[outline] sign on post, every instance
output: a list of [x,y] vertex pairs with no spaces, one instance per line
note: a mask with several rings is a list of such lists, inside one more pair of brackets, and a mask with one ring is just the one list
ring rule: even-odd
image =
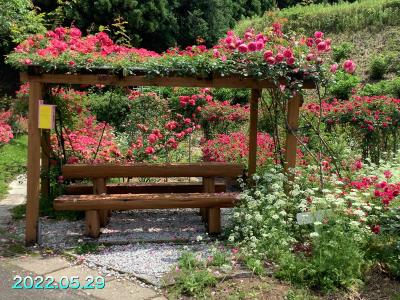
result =
[[39,128],[42,129],[53,129],[55,126],[55,110],[56,106],[54,105],[43,104],[43,101],[40,101],[39,106]]

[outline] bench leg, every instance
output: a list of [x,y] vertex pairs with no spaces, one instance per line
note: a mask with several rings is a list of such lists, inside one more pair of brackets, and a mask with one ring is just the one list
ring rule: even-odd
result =
[[209,208],[207,209],[208,229],[208,233],[211,234],[219,234],[221,231],[221,223],[220,218],[221,220],[220,212],[220,208]]
[[86,233],[85,234],[91,237],[95,238],[99,237],[100,233],[100,219],[98,211],[94,210],[90,211],[86,211],[85,216],[86,229]]
[[98,213],[99,214],[100,226],[102,227],[106,226],[109,222],[109,211],[107,210],[99,210]]
[[205,208],[200,208],[200,213],[202,220],[202,221],[207,222],[208,215],[207,210],[209,209]]

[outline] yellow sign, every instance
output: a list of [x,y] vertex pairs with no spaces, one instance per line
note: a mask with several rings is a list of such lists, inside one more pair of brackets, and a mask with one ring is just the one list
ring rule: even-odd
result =
[[39,107],[39,128],[42,129],[52,129],[54,128],[55,118],[55,105],[50,105],[40,104]]

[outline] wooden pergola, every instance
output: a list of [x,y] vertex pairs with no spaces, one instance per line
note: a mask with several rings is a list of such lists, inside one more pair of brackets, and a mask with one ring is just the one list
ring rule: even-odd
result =
[[[249,144],[248,171],[249,176],[253,175],[256,170],[258,105],[263,89],[271,89],[278,88],[272,81],[266,80],[246,79],[234,77],[221,77],[209,79],[200,79],[188,77],[164,77],[150,78],[146,76],[122,76],[106,74],[39,74],[21,73],[21,80],[30,82],[29,105],[28,137],[27,197],[26,212],[26,223],[25,240],[27,244],[32,244],[38,241],[38,229],[40,192],[47,193],[49,188],[49,182],[40,182],[41,173],[49,170],[49,158],[47,154],[50,149],[44,149],[49,143],[49,131],[39,129],[39,101],[43,99],[48,84],[82,84],[93,85],[97,84],[121,86],[153,86],[176,87],[199,87],[222,88],[244,88],[251,89],[250,109]],[[285,159],[287,168],[293,168],[296,164],[297,139],[294,133],[298,129],[299,109],[303,101],[300,93],[288,101],[287,114],[287,127]],[[313,89],[315,85],[311,82],[306,82],[302,87],[306,89]]]

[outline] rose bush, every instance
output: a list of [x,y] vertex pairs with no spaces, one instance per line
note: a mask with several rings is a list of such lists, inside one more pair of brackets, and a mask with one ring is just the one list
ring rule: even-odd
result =
[[[352,141],[356,141],[358,146],[362,151],[364,159],[370,156],[374,162],[379,161],[383,152],[390,153],[395,152],[398,148],[398,139],[400,127],[400,100],[384,96],[374,96],[370,97],[364,96],[355,96],[347,101],[334,100],[332,101],[323,101],[321,104],[322,116],[322,120],[327,126],[329,130],[342,130],[346,129],[350,130],[350,134]],[[303,111],[310,113],[316,116],[319,115],[320,108],[319,104],[311,102],[305,105]]]

